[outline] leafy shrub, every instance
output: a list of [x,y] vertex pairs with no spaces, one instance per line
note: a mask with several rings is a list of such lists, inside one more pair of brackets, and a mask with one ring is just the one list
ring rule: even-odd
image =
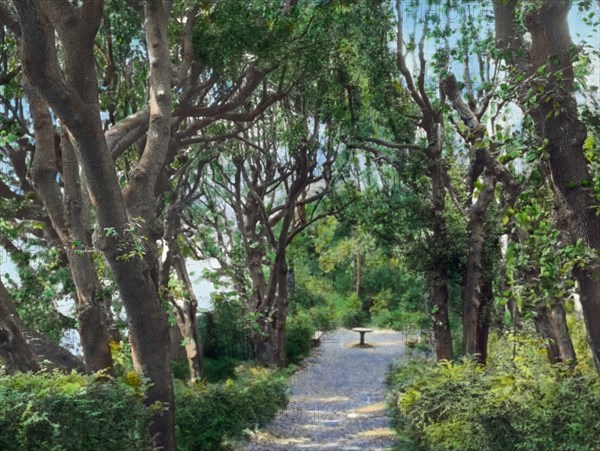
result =
[[323,306],[314,307],[310,308],[307,312],[315,329],[318,330],[325,331],[334,330],[337,326],[335,318],[335,309],[333,305],[321,305]]
[[[64,451],[131,450],[149,451],[153,448],[148,427],[151,412],[142,403],[145,385],[137,373],[127,373],[123,377],[108,381],[93,375],[41,373],[0,376],[0,447],[2,451],[54,450]],[[176,379],[176,431],[179,450],[221,450],[224,442],[229,439],[240,438],[245,430],[264,424],[286,405],[287,373],[254,367],[245,366],[236,368],[234,378],[219,384],[199,384],[191,387]]]
[[216,358],[227,357],[242,360],[249,360],[253,355],[253,351],[249,336],[253,321],[247,315],[244,305],[235,293],[226,292],[213,294],[212,298],[213,310],[202,315],[199,319],[199,331],[204,347],[205,355]]
[[74,373],[66,375],[58,373],[42,373],[38,374],[20,374],[12,376],[0,376],[0,450],[24,450],[41,449],[64,450],[98,450],[119,449],[144,450],[151,449],[151,442],[147,427],[149,416],[141,401],[143,386],[139,378],[133,377],[106,382],[93,375],[87,376]]
[[289,300],[290,307],[291,306],[301,307],[307,309],[313,307],[324,305],[327,303],[325,297],[321,295],[316,294],[311,291],[302,283],[298,283],[290,295]]
[[385,328],[390,328],[401,331],[412,330],[421,330],[431,328],[431,320],[424,314],[420,312],[408,312],[400,310],[395,310],[391,311],[387,309],[381,309],[372,314],[372,322],[374,326]]
[[316,329],[313,325],[310,317],[306,314],[299,314],[288,319],[286,326],[286,355],[288,363],[296,363],[303,359],[310,353],[311,345],[311,340],[314,335]]
[[[435,365],[424,360],[409,360],[395,364],[388,374],[393,422],[402,439],[418,447],[429,449],[490,450],[536,450],[541,449],[564,450],[597,450],[600,427],[596,417],[600,404],[600,381],[594,372],[580,371],[572,374],[559,367],[552,367],[547,363],[537,339],[514,339],[502,338],[491,348],[500,350],[497,354],[492,353],[488,366],[484,368],[468,360],[458,364],[445,363]],[[507,359],[507,349],[511,349],[515,344],[519,351],[514,359]]]
[[179,450],[192,450],[197,451],[222,449],[224,441],[242,437],[245,430],[262,425],[274,417],[276,413],[286,405],[287,378],[285,374],[261,368],[244,366],[236,368],[236,377],[223,384],[188,386],[177,381],[176,386],[177,407],[176,412],[176,431]]
[[189,364],[187,359],[180,359],[171,361],[171,371],[174,378],[184,381],[189,380],[190,374]]
[[[205,357],[203,358],[204,368],[204,374],[206,382],[211,383],[217,383],[234,377],[234,370],[236,366],[240,365],[243,361],[227,357],[214,358]],[[190,373],[188,360],[174,360],[171,364],[172,373],[174,378],[185,382],[189,380]]]
[[241,363],[241,361],[234,359],[225,357],[216,359],[208,358],[204,357],[205,371],[205,378],[208,383],[216,383],[234,377],[235,373],[235,367]]
[[342,323],[343,327],[350,328],[356,327],[365,326],[369,323],[370,319],[368,313],[361,310],[353,310],[346,312],[342,318]]

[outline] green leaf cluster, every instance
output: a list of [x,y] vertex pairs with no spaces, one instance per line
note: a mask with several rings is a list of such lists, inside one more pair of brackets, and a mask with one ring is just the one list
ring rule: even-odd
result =
[[420,360],[398,362],[389,372],[390,402],[395,426],[407,449],[448,449],[497,451],[509,449],[519,450],[550,449],[557,450],[596,449],[599,426],[594,413],[600,406],[600,383],[594,374],[586,372],[573,374],[560,367],[551,367],[545,360],[543,346],[538,338],[522,337],[495,337],[492,348],[510,350],[517,346],[519,354],[512,356],[500,353],[492,353],[489,364],[484,368],[469,360],[454,364],[446,362],[437,365]]
[[149,415],[142,402],[144,385],[132,386],[120,378],[107,383],[104,375],[92,375],[49,373],[21,374],[10,376],[0,376],[0,448],[4,450],[29,450],[33,449],[76,450],[118,449],[147,450],[151,448],[151,441],[148,429]]

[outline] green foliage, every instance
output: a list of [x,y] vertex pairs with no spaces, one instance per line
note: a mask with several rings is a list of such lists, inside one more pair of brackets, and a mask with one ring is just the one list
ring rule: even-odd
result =
[[243,303],[236,297],[235,293],[218,293],[213,295],[213,310],[209,313],[202,315],[199,322],[199,328],[206,355],[213,357],[228,357],[236,359],[249,359],[252,355],[252,348],[249,339],[250,329],[253,323],[247,315]]
[[190,374],[189,365],[187,359],[179,359],[171,362],[171,371],[173,378],[184,381],[189,380]]
[[[235,376],[235,368],[244,363],[244,361],[227,357],[212,358],[210,357],[204,357],[203,359],[205,376],[204,380],[208,383],[217,383],[222,382]],[[184,382],[189,381],[189,364],[186,358],[172,362],[171,367],[174,378]]]
[[231,0],[219,2],[212,7],[207,3],[203,10],[194,35],[194,47],[196,51],[196,58],[203,64],[219,68],[237,65],[245,52],[253,54],[263,58],[268,56],[274,49],[274,45],[283,42],[283,37],[291,31],[289,20],[281,16],[279,2],[275,1],[257,1],[242,2]]
[[566,244],[563,236],[556,228],[551,214],[552,208],[552,193],[542,187],[533,187],[520,195],[520,201],[508,212],[513,215],[514,226],[519,232],[521,239],[508,245],[506,257],[506,274],[507,288],[499,297],[499,302],[502,306],[511,297],[525,316],[531,316],[535,306],[549,302],[554,299],[567,299],[574,289],[574,284],[571,273],[574,267],[580,267],[592,261],[595,254],[580,241],[573,244]]
[[[205,380],[210,383],[215,383],[223,381],[229,378],[233,378],[235,373],[235,369],[241,362],[232,358],[224,357],[216,359],[206,357],[204,358],[205,372]],[[186,381],[189,379],[181,379]]]
[[338,322],[335,317],[335,307],[330,303],[324,305],[311,308],[306,311],[311,320],[312,324],[316,330],[324,331],[333,330],[338,326]]
[[391,311],[387,309],[383,309],[378,311],[372,315],[372,322],[374,326],[385,328],[389,328],[397,330],[406,330],[410,327],[424,330],[429,329],[431,320],[428,316],[420,312],[408,312],[400,309]]
[[[55,373],[25,374],[0,377],[0,449],[10,451],[40,449],[90,451],[123,449],[148,451],[153,449],[148,429],[151,412],[156,411],[154,406],[144,407],[143,400],[146,384],[136,373],[127,372],[123,376],[107,381],[105,376]],[[188,386],[178,380],[176,384],[176,430],[179,450],[220,450],[225,440],[242,437],[245,431],[264,424],[287,404],[287,373],[241,365],[231,372],[231,378],[223,383]]]
[[287,379],[285,374],[255,367],[244,366],[236,369],[235,379],[228,379],[224,384],[187,386],[181,383],[176,384],[177,407],[176,412],[176,431],[179,450],[209,451],[223,449],[224,441],[243,437],[245,431],[266,423],[281,409],[286,406]]
[[368,313],[362,311],[358,311],[350,311],[345,313],[341,320],[342,325],[346,328],[363,327],[369,325],[370,319]]
[[56,305],[64,296],[68,296],[74,289],[69,268],[61,260],[61,254],[59,248],[45,248],[35,243],[25,243],[22,248],[11,253],[11,258],[17,268],[18,282],[12,279],[8,273],[3,274],[20,318],[26,326],[44,335],[57,343],[65,329],[75,327],[75,320],[60,314],[56,309]]
[[526,450],[548,449],[557,450],[596,449],[600,426],[594,415],[600,405],[600,381],[595,373],[586,370],[572,373],[560,367],[551,367],[547,362],[540,340],[523,336],[496,338],[487,368],[483,368],[469,359],[457,364],[445,363],[438,365],[422,360],[406,360],[395,364],[386,377],[390,389],[394,423],[402,439],[416,448],[433,449],[487,450],[521,449]]
[[147,427],[149,416],[142,403],[144,386],[139,378],[123,378],[107,382],[95,375],[86,376],[74,373],[66,375],[58,373],[42,374],[20,374],[9,377],[0,375],[0,450],[15,450],[49,449],[56,450],[101,450],[118,449],[147,450],[152,447]]
[[323,305],[327,302],[323,295],[314,293],[307,288],[305,284],[299,283],[301,284],[296,285],[289,297],[289,303],[294,306],[300,308],[308,309],[319,305]]
[[312,320],[307,313],[301,313],[288,318],[286,325],[286,355],[288,363],[297,363],[310,354],[311,345],[311,340],[314,334],[317,329],[314,325]]

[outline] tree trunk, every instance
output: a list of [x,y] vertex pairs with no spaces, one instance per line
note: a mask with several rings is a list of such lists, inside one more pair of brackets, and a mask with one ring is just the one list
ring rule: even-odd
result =
[[568,329],[566,322],[566,316],[562,302],[559,300],[555,300],[549,305],[541,303],[536,307],[536,313],[534,318],[536,329],[542,338],[548,342],[546,346],[549,360],[552,364],[561,363],[572,367],[576,365],[577,361],[575,352]]
[[432,226],[432,240],[434,243],[435,255],[432,257],[434,269],[429,273],[429,283],[431,291],[430,298],[430,305],[436,349],[437,360],[452,360],[453,356],[452,345],[452,340],[449,320],[448,307],[448,262],[446,253],[447,233],[444,211],[436,208],[434,211],[434,218]]
[[26,328],[19,318],[13,302],[5,286],[0,279],[0,357],[4,360],[9,373],[16,371],[36,371],[40,369],[39,362],[44,362],[44,368],[50,370],[59,370],[64,372],[83,371],[84,367],[83,363],[66,349],[51,341],[41,335]]
[[89,373],[104,370],[112,371],[112,358],[109,345],[109,337],[104,310],[101,304],[102,292],[91,253],[91,244],[88,240],[82,211],[83,200],[79,178],[79,167],[67,133],[63,133],[61,142],[62,154],[62,177],[64,184],[64,196],[56,181],[57,168],[54,130],[47,105],[37,92],[26,83],[26,90],[35,129],[36,147],[31,171],[34,188],[42,200],[48,215],[66,252],[72,277],[77,293],[79,331],[86,369]]
[[[567,15],[571,5],[570,1],[546,0],[541,6],[529,12],[525,18],[525,24],[532,36],[531,59],[533,73],[545,65],[548,74],[539,84],[544,93],[532,114],[541,137],[546,139],[553,182],[561,198],[562,210],[571,241],[583,240],[585,245],[596,251],[600,250],[600,219],[596,213],[597,203],[589,186],[592,179],[583,149],[583,144],[587,135],[586,127],[578,118],[578,109],[576,100],[572,93],[574,78],[573,63],[574,53],[567,20]],[[600,369],[600,270],[596,261],[581,268],[574,269],[574,274],[579,284],[583,312],[592,351],[596,364]],[[562,76],[557,80],[556,73]]]
[[[102,0],[88,0],[89,9],[74,7],[70,2],[41,2],[37,0],[14,0],[19,17],[22,33],[21,59],[23,71],[70,133],[95,209],[98,234],[96,238],[97,247],[103,252],[112,270],[129,319],[129,331],[134,367],[151,381],[145,400],[146,404],[165,407],[152,417],[151,430],[157,447],[166,450],[176,450],[174,424],[174,396],[169,357],[169,337],[167,317],[161,306],[156,285],[147,262],[139,256],[127,257],[133,247],[128,232],[131,228],[130,218],[142,217],[147,228],[153,225],[152,216],[155,210],[154,188],[158,172],[163,165],[170,134],[171,96],[171,68],[167,35],[168,12],[161,1],[145,3],[145,27],[150,65],[149,85],[150,95],[150,117],[147,144],[126,191],[128,201],[126,207],[114,164],[111,158],[100,119],[100,109],[97,92],[98,86],[93,49],[102,14],[89,15],[89,11],[102,11]],[[61,39],[65,71],[61,70],[56,53],[55,39],[57,35]],[[146,229],[140,232],[142,236],[149,237]]]
[[38,357],[38,361],[44,362],[44,369],[53,370],[59,370],[65,373],[69,373],[73,371],[82,372],[86,370],[83,362],[69,351],[58,344],[50,340],[38,333],[27,329],[22,329],[27,341],[34,352]]
[[272,319],[270,319],[275,312],[264,312],[265,317],[258,320],[259,328],[259,332],[252,334],[253,346],[255,358],[261,365],[268,366],[276,366],[277,353],[276,352],[276,334]]
[[406,82],[407,89],[415,103],[419,106],[422,116],[419,126],[425,131],[427,138],[427,175],[431,182],[431,214],[428,226],[431,231],[431,267],[428,273],[430,291],[429,304],[435,341],[437,360],[452,360],[453,356],[451,333],[448,312],[448,233],[446,220],[445,201],[447,172],[442,153],[444,142],[444,118],[445,96],[440,99],[440,103],[433,107],[434,103],[430,101],[425,85],[426,75],[425,71],[427,66],[423,52],[419,52],[420,71],[416,82],[408,68],[404,52],[403,19],[403,9],[401,0],[396,0],[397,24],[396,47],[397,67]]
[[284,262],[279,269],[278,282],[277,305],[276,345],[277,353],[277,365],[281,367],[285,367],[287,361],[286,348],[286,333],[285,333],[287,313],[287,301],[288,297],[287,286],[288,271],[287,266]]
[[153,435],[157,435],[157,445],[166,450],[172,450],[176,449],[174,441],[174,397],[169,352],[170,348],[169,335],[169,329],[166,312],[161,307],[157,291],[148,268],[140,258],[130,262],[110,261],[123,302],[127,310],[129,321],[129,335],[132,348],[132,355],[134,367],[153,382],[147,393],[146,404],[151,405],[158,402],[166,409],[156,414],[153,420],[151,431]]
[[361,276],[361,254],[359,249],[357,249],[355,259],[355,294],[360,304],[360,298]]
[[[253,335],[255,357],[262,365],[284,367],[286,363],[286,337],[285,333],[287,310],[287,266],[284,262],[285,258],[285,251],[282,255],[278,255],[275,262],[270,269],[271,273],[269,281],[269,290],[264,290],[268,293],[271,293],[271,286],[275,286],[275,292],[271,302],[264,302],[262,308],[258,310],[259,316],[259,331]],[[253,279],[258,279],[262,276],[258,275]]]
[[476,183],[483,173],[483,189],[479,194],[477,200],[471,204],[468,214],[468,255],[466,272],[463,281],[463,355],[476,358],[479,363],[485,364],[487,353],[487,334],[489,330],[489,310],[485,305],[491,301],[491,293],[488,300],[484,293],[486,281],[482,277],[483,260],[484,226],[486,222],[486,213],[493,198],[496,184],[496,178],[489,167],[488,160],[493,157],[487,155],[484,138],[485,134],[485,126],[480,123],[478,118],[462,97],[459,91],[456,78],[453,74],[449,74],[444,80],[443,84],[444,90],[453,107],[470,130],[468,137],[464,139],[470,144],[470,165],[467,195],[469,199],[473,199]]
[[196,321],[198,304],[184,259],[181,255],[177,252],[173,259],[173,264],[179,279],[182,282],[187,293],[187,297],[177,301],[177,322],[183,338],[190,371],[190,382],[196,382],[202,380],[204,376],[203,348]]
[[[510,238],[506,236],[502,241],[502,255],[500,263],[500,282],[499,291],[503,292],[509,289],[507,278],[507,261],[506,257],[508,241],[510,239],[514,242],[518,242],[519,236],[517,232],[513,230]],[[518,305],[514,298],[511,296],[508,300],[505,307],[510,315],[512,322],[512,328],[514,332],[522,327],[522,316]],[[504,327],[504,320],[502,324]]]
[[488,340],[491,323],[493,300],[494,302],[493,287],[493,281],[491,277],[484,277],[482,282],[481,295],[481,300],[479,308],[479,319],[477,329],[477,345],[476,350],[478,363],[483,365],[487,362],[488,350]]
[[201,338],[198,331],[197,318],[197,308],[198,302],[194,292],[193,285],[188,272],[184,257],[181,253],[178,243],[178,238],[181,227],[181,220],[180,216],[181,210],[179,205],[173,205],[167,210],[164,238],[167,242],[168,252],[161,271],[159,284],[162,290],[168,291],[171,268],[173,268],[185,292],[183,296],[178,298],[169,293],[169,300],[174,309],[177,323],[178,339],[173,344],[179,349],[183,340],[186,357],[188,361],[191,382],[196,382],[204,379],[204,365],[203,361],[204,353]]
[[463,351],[466,356],[473,356],[481,363],[485,363],[485,358],[483,354],[488,354],[481,341],[483,331],[481,322],[489,314],[484,310],[482,267],[482,259],[484,236],[483,230],[488,206],[493,197],[496,180],[492,177],[486,177],[483,190],[471,208],[468,226],[469,234],[469,252],[467,264],[463,304]]
[[514,329],[519,329],[522,327],[521,318],[521,314],[518,306],[516,302],[513,298],[510,298],[507,303],[507,308],[511,316]]
[[559,300],[555,300],[550,307],[550,318],[556,341],[559,351],[561,360],[564,364],[575,367],[577,363],[577,358],[568,328],[566,320],[566,315],[563,303]]
[[445,360],[452,360],[453,356],[452,347],[452,340],[448,316],[448,300],[447,277],[444,280],[438,272],[430,282],[433,290],[430,303],[433,312],[432,317],[435,343],[436,345],[436,357],[438,361]]
[[557,344],[556,339],[552,325],[552,321],[549,308],[545,304],[541,304],[536,307],[536,311],[534,317],[534,323],[537,332],[544,341],[544,345],[547,353],[548,358],[551,364],[556,364],[561,362],[560,351]]
[[428,170],[432,186],[432,211],[431,226],[434,255],[432,264],[434,269],[430,273],[430,284],[432,292],[430,298],[430,303],[436,349],[437,360],[452,360],[453,356],[451,333],[448,312],[448,258],[447,253],[448,236],[445,212],[445,173],[441,153],[441,143],[438,139],[436,131],[432,131],[428,136],[429,143],[437,143],[429,149],[430,153],[429,157]]
[[39,371],[40,367],[36,355],[28,343],[22,331],[22,325],[16,314],[12,300],[2,281],[0,279],[0,356],[9,375],[16,372]]
[[[183,341],[183,337],[180,328],[178,324],[174,325],[170,325],[169,329],[170,341],[170,358],[172,361],[177,360],[177,361],[187,359],[187,356],[185,350],[182,345]],[[175,301],[171,301],[171,305],[172,303]]]

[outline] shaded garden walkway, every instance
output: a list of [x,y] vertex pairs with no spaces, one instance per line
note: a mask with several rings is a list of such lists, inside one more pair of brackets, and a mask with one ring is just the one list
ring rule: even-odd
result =
[[385,414],[385,373],[391,360],[403,355],[402,334],[386,330],[376,330],[365,337],[371,348],[356,348],[351,346],[358,342],[359,336],[357,332],[342,329],[324,334],[321,346],[315,349],[310,357],[292,379],[292,391],[288,407],[275,418],[272,423],[252,436],[251,441],[246,447],[246,451],[273,450],[379,450],[391,449],[394,443],[394,433]]

